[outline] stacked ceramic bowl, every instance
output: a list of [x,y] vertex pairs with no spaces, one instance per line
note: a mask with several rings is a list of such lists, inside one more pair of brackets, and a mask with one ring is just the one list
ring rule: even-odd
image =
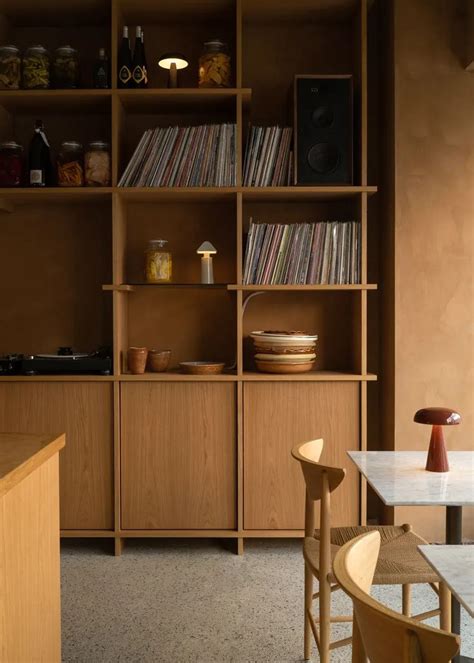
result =
[[260,372],[284,374],[297,373],[304,373],[313,369],[316,357],[316,347],[317,335],[310,335],[297,331],[254,331],[249,335],[253,338],[255,363]]

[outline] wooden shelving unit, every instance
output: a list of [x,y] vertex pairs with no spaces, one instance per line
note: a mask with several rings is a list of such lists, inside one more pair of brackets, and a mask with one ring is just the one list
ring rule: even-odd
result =
[[[282,0],[188,0],[73,0],[66,4],[45,0],[34,9],[24,0],[0,5],[0,40],[23,47],[40,42],[52,48],[69,41],[82,52],[85,81],[98,48],[104,45],[112,56],[112,90],[0,91],[0,139],[13,137],[26,146],[36,117],[42,117],[54,149],[64,139],[108,139],[112,147],[112,186],[107,188],[58,189],[0,189],[0,281],[3,285],[0,352],[49,352],[64,344],[87,350],[109,342],[114,348],[113,376],[62,376],[0,377],[0,429],[66,430],[68,443],[61,459],[63,479],[61,487],[63,536],[112,537],[118,555],[124,539],[136,536],[210,536],[235,539],[240,553],[245,538],[303,535],[303,482],[288,453],[295,441],[319,435],[327,438],[327,461],[346,465],[345,450],[367,446],[367,383],[377,378],[367,370],[367,294],[378,286],[367,281],[367,201],[378,189],[367,182],[367,0],[298,0],[290,5]],[[266,124],[289,123],[289,96],[295,73],[353,74],[356,95],[355,184],[350,186],[250,188],[242,186],[243,147],[249,122]],[[362,280],[357,286],[247,286],[242,284],[244,240],[250,216],[278,221],[357,219],[362,225]],[[198,188],[120,188],[116,184],[144,128],[220,121],[237,122],[237,186]],[[248,342],[249,331],[261,328],[302,328],[319,334],[317,371],[302,375],[267,375],[255,372]],[[184,360],[213,359],[235,367],[219,377],[186,376],[173,369],[165,374],[129,375],[126,369],[126,349],[131,345],[172,348],[174,367]],[[148,90],[116,90],[118,44],[123,24],[144,26],[150,83]],[[235,88],[197,89],[197,61],[204,41],[217,35],[230,45]],[[143,252],[147,240],[158,236],[168,239],[173,258],[175,283],[163,287],[143,284]],[[335,522],[365,522],[365,491],[350,467],[346,481],[334,500]],[[162,51],[183,50],[191,65],[180,73],[183,88],[166,89],[166,74],[155,65]],[[196,247],[207,238],[217,247],[214,287],[201,286]]]

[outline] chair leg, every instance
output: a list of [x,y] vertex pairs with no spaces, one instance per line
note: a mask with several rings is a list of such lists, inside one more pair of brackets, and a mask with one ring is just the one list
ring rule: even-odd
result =
[[447,631],[451,631],[451,593],[447,586],[444,582],[439,582],[439,594],[440,616],[440,629]]
[[319,604],[320,626],[320,659],[321,663],[329,663],[330,657],[331,621],[331,585],[327,577],[320,576],[320,593]]
[[402,611],[404,616],[411,617],[411,584],[402,584]]
[[311,660],[312,640],[313,636],[308,613],[312,611],[313,595],[313,574],[307,564],[305,564],[305,588],[304,611],[304,660]]
[[355,613],[354,612],[353,621],[352,646],[352,663],[366,663],[367,659],[365,653]]

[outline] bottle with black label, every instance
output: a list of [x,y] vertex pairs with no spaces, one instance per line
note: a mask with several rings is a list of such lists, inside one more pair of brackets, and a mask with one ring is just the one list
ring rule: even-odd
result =
[[99,56],[94,66],[93,83],[93,87],[96,89],[108,89],[110,86],[109,61],[104,48],[99,49]]
[[44,131],[44,126],[42,120],[36,120],[34,134],[30,144],[29,152],[28,179],[29,186],[36,187],[43,187],[52,184],[52,167],[50,153],[50,147]]
[[119,51],[118,58],[118,88],[128,88],[132,87],[132,59],[128,31],[128,26],[124,26],[122,40]]
[[147,87],[146,74],[146,67],[144,49],[142,39],[141,26],[136,26],[136,35],[133,59],[132,75],[133,83],[133,87],[138,88],[143,88]]

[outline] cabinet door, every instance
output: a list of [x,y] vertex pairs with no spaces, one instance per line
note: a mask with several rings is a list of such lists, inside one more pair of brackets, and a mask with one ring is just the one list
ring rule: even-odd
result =
[[333,495],[331,504],[333,525],[352,524],[359,522],[359,483],[357,470],[345,453],[359,448],[359,384],[347,382],[318,382],[251,382],[244,385],[244,529],[280,530],[278,529],[304,529],[304,481],[299,463],[291,458],[290,451],[295,444],[317,438],[324,438],[323,463],[347,468],[347,474],[343,483]]
[[236,498],[235,385],[227,383],[121,383],[121,435],[122,525],[124,529],[211,529],[234,528],[236,524]]
[[0,430],[12,432],[43,433],[66,433],[66,446],[60,453],[60,512],[62,529],[113,529],[113,397],[111,384],[64,382],[0,383]]

